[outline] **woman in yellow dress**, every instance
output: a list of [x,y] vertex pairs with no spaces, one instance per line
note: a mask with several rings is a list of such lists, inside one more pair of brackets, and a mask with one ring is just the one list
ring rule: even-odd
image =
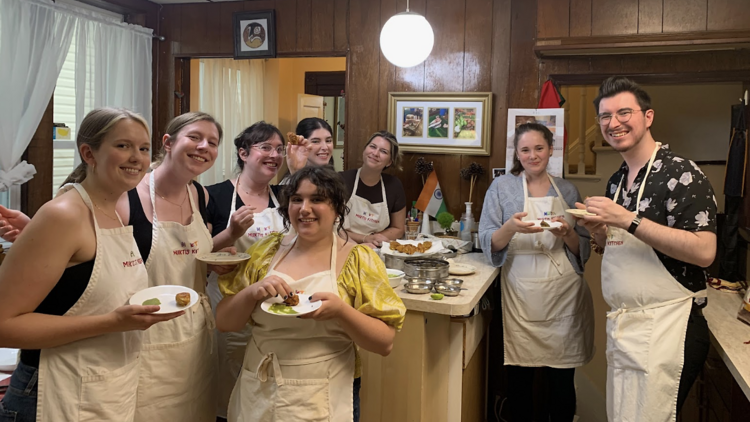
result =
[[[252,256],[237,272],[219,278],[219,285],[225,297],[217,308],[217,327],[222,331],[241,330],[249,320],[253,328],[253,336],[247,348],[241,374],[232,393],[228,413],[229,421],[281,421],[288,422],[317,420],[358,421],[359,365],[354,346],[385,356],[391,351],[396,330],[402,328],[406,307],[389,285],[384,264],[372,249],[335,235],[341,230],[346,212],[346,190],[339,176],[328,167],[308,166],[292,175],[282,194],[279,209],[287,229],[291,224],[296,235],[272,234],[254,244],[247,252]],[[310,302],[323,302],[314,312],[293,319],[261,311],[260,303],[273,296],[287,297],[297,291],[312,295]]]

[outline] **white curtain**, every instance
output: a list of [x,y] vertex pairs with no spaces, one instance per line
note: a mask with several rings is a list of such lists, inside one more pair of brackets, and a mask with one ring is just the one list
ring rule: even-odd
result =
[[56,81],[68,50],[76,20],[71,16],[57,13],[52,0],[0,0],[0,89],[3,99],[0,104],[0,191],[8,190],[12,185],[19,185],[31,179],[36,172],[33,166],[20,160],[39,124],[53,93]]
[[120,22],[106,15],[58,1],[60,11],[78,17],[74,35],[75,51],[75,72],[76,122],[78,126],[88,112],[95,108],[107,106],[125,108],[141,114],[151,126],[152,118],[152,30],[135,25]]
[[235,175],[236,151],[233,140],[241,131],[254,123],[263,119],[264,111],[263,107],[265,62],[261,60],[202,59],[200,65],[200,110],[210,114],[222,125],[224,134],[217,160],[212,168],[199,177],[199,182],[205,185],[209,185],[221,182]]

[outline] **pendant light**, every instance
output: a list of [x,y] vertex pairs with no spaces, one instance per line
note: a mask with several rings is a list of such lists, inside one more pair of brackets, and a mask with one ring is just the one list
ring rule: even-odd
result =
[[409,11],[409,0],[407,0],[407,6],[406,11],[392,16],[385,24],[380,35],[380,44],[382,52],[388,61],[397,66],[405,68],[415,66],[423,62],[430,55],[434,42],[434,33],[428,21],[420,14]]

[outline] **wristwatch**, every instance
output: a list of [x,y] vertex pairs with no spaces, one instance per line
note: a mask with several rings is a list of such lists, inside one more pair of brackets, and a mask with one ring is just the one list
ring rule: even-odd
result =
[[642,220],[642,216],[636,215],[636,216],[631,223],[627,231],[631,234],[635,234],[635,232]]

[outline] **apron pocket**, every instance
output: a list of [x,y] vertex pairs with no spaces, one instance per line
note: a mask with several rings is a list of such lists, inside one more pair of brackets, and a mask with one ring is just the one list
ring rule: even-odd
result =
[[[285,378],[283,385],[278,387],[277,398],[275,402],[275,408],[276,420],[282,422],[325,422],[330,420],[329,379],[306,379],[302,380]],[[274,386],[276,382],[269,378],[269,382],[274,382]]]
[[244,368],[243,369],[231,395],[228,411],[228,420],[240,422],[272,421],[274,416],[273,405],[276,401],[276,384],[272,381],[262,382],[258,379],[257,374]]
[[201,331],[190,339],[180,342],[168,344],[152,344],[144,345],[142,349],[142,366],[139,385],[138,402],[139,409],[159,402],[164,406],[177,406],[182,403],[188,403],[192,406],[213,397],[211,390],[215,390],[214,379],[216,372],[217,357],[218,353],[211,353],[208,328],[204,327]]
[[508,284],[519,304],[518,309],[519,314],[524,320],[532,322],[541,322],[555,320],[573,316],[577,314],[579,308],[581,283],[583,282],[579,275],[574,273],[551,278],[527,278],[517,277],[514,282],[508,276]]
[[94,422],[119,420],[126,421],[133,419],[135,410],[139,371],[138,360],[105,374],[85,376],[81,378],[79,422],[85,422],[89,421]]
[[608,365],[616,369],[634,370],[648,373],[649,354],[654,322],[654,316],[653,311],[641,311],[637,312],[626,312],[607,319],[607,359]]

